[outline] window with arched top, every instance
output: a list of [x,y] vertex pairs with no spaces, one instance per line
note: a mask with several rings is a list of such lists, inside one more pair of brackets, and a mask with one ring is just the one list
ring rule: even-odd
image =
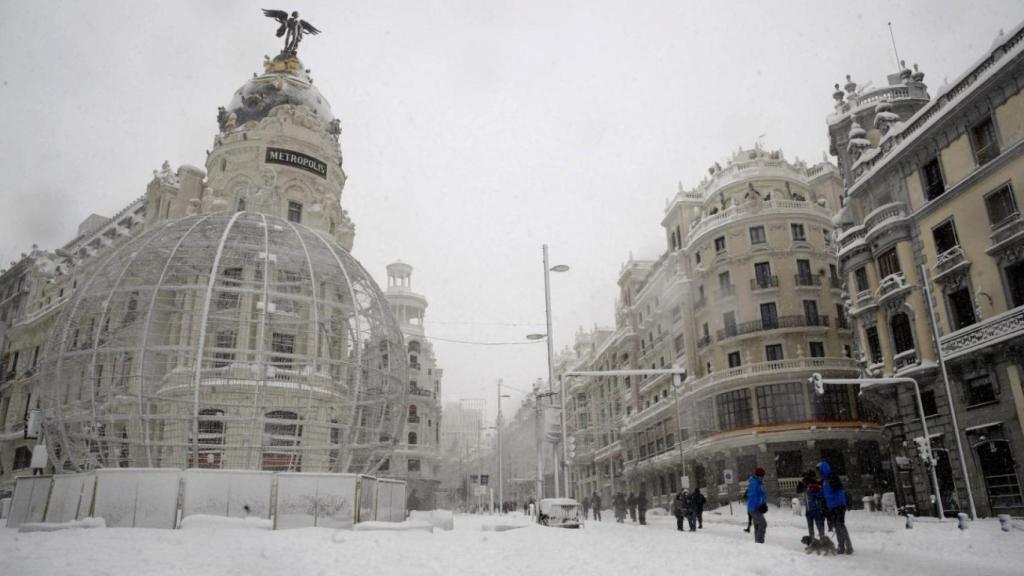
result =
[[414,340],[409,342],[408,347],[408,351],[411,353],[420,353],[421,349],[421,345],[419,341]]
[[416,432],[409,432],[408,435],[408,442],[406,442],[410,445],[416,445],[418,442],[418,437]]
[[894,315],[890,321],[890,326],[896,355],[914,348],[914,341],[910,321],[906,313],[901,312]]

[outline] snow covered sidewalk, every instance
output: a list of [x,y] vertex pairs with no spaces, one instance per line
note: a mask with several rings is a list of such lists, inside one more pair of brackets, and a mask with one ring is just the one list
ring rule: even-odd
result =
[[742,532],[746,515],[738,507],[734,517],[705,514],[705,529],[695,533],[678,533],[672,517],[649,515],[649,526],[590,522],[581,530],[546,528],[531,523],[519,529],[500,531],[484,527],[526,524],[526,518],[456,515],[454,531],[364,532],[318,528],[272,531],[211,523],[186,530],[101,529],[19,534],[13,529],[0,529],[0,557],[5,558],[4,574],[25,575],[234,574],[252,576],[291,574],[362,574],[465,576],[484,574],[503,576],[569,574],[620,576],[628,574],[680,573],[728,575],[837,576],[848,574],[953,576],[1019,574],[1024,560],[1024,531],[1000,532],[997,520],[979,521],[962,533],[953,524],[920,523],[912,530],[904,530],[902,519],[854,511],[848,521],[856,551],[853,556],[831,557],[807,556],[799,542],[802,518],[774,508],[769,514],[768,544],[755,545],[750,534]]

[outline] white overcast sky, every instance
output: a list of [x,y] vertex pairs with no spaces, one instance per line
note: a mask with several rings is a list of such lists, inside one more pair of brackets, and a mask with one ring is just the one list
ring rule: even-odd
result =
[[[141,194],[161,161],[202,166],[216,130],[215,113],[281,44],[259,7],[297,10],[324,33],[302,41],[300,56],[343,124],[342,146],[349,178],[342,201],[358,226],[354,254],[384,286],[386,264],[399,258],[414,265],[413,287],[428,297],[427,330],[434,337],[487,342],[522,341],[527,333],[545,331],[541,243],[550,244],[552,264],[567,263],[573,270],[552,277],[555,348],[569,345],[578,326],[611,325],[619,266],[630,256],[655,259],[665,247],[659,224],[666,199],[682,184],[695,186],[711,163],[760,138],[764,146],[816,162],[827,149],[825,117],[832,109],[832,86],[850,73],[855,81],[880,83],[897,68],[886,22],[893,22],[900,57],[920,64],[932,93],[983,54],[1001,28],[1009,30],[1024,18],[1023,2],[783,2],[387,0],[312,2],[3,2],[0,26],[0,256],[4,266],[35,243],[49,250],[71,239],[79,222],[92,212],[110,215]],[[492,414],[497,380],[524,390],[546,371],[544,344],[485,347],[436,342],[446,399],[486,398]]]

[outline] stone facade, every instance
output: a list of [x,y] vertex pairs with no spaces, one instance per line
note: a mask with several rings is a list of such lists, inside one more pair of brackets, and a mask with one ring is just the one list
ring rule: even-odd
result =
[[[668,506],[683,477],[713,500],[740,497],[746,479],[758,465],[766,469],[769,494],[789,500],[800,475],[825,457],[841,472],[855,497],[882,489],[887,482],[878,447],[881,427],[873,411],[861,405],[853,388],[827,388],[823,396],[816,395],[807,380],[815,372],[834,377],[855,377],[859,370],[852,357],[852,334],[840,296],[842,288],[834,250],[832,216],[839,209],[842,187],[836,167],[824,162],[813,166],[786,160],[781,153],[756,148],[738,151],[722,166],[716,162],[696,190],[681,190],[667,205],[663,221],[667,250],[657,261],[630,259],[620,270],[615,329],[581,334],[561,365],[564,370],[629,370],[679,367],[687,370],[676,387],[671,374],[574,378],[569,388],[576,450],[573,471],[579,497],[598,492],[607,500],[616,492],[645,492],[652,505]],[[724,482],[725,470],[733,471],[734,484]]]
[[[836,93],[836,111],[828,120],[831,143],[844,178],[846,206],[835,220],[840,229],[839,254],[858,345],[870,374],[912,377],[920,384],[941,500],[948,511],[968,511],[968,482],[979,514],[1023,513],[1021,478],[1024,473],[1024,394],[1021,387],[1024,351],[1024,229],[1019,212],[1024,184],[1024,53],[1024,28],[1020,26],[998,38],[971,68],[929,98],[921,71],[902,70],[885,90],[858,90],[852,81],[845,94]],[[901,502],[929,514],[934,491],[928,470],[912,441],[923,435],[912,386],[872,387],[877,404],[885,407],[887,453],[897,476],[897,495]],[[966,458],[961,463],[957,438]],[[908,86],[919,93],[911,99]]]

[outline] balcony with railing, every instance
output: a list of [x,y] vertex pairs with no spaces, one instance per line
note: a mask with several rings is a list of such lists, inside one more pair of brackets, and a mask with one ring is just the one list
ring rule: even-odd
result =
[[911,290],[912,286],[908,284],[905,276],[903,272],[897,272],[887,276],[881,280],[875,294],[875,298],[879,305],[883,304],[887,301]]
[[706,347],[711,344],[712,340],[711,335],[702,335],[698,340],[697,344],[698,348],[702,348]]
[[895,355],[893,359],[894,373],[899,374],[904,371],[915,367],[919,365],[919,357],[915,348],[911,348]]
[[429,390],[418,387],[410,386],[408,390],[410,394],[416,396],[432,398],[433,396],[433,392]]
[[1005,251],[1010,248],[1018,245],[1024,243],[1024,220],[1022,220],[1020,213],[1015,212],[993,227],[993,231],[990,237],[992,246],[985,250],[988,255],[996,255]]
[[949,360],[973,353],[995,344],[1024,337],[1024,306],[1020,306],[994,316],[990,317],[940,338],[940,343],[945,359]]
[[936,262],[932,269],[932,277],[933,281],[941,283],[948,281],[953,278],[960,276],[960,272],[966,271],[970,267],[970,263],[966,258],[963,249],[958,245],[947,250],[938,255]]
[[660,398],[642,410],[622,419],[622,432],[628,432],[646,425],[655,420],[659,420],[668,416],[675,407],[675,402],[670,398]]
[[828,209],[813,202],[785,199],[774,199],[768,200],[755,200],[736,204],[712,214],[703,215],[700,220],[694,223],[688,236],[692,240],[696,240],[702,235],[717,227],[737,221],[754,214],[760,215],[776,213],[792,213],[803,212],[831,219],[831,214]]
[[750,279],[750,286],[752,291],[772,289],[779,287],[779,283],[778,276],[773,275],[769,276],[760,276]]
[[797,287],[820,287],[822,284],[822,276],[814,274],[795,274],[794,280]]
[[729,284],[727,285],[720,285],[718,292],[721,297],[728,297],[736,295],[736,289],[735,284]]
[[838,239],[838,255],[841,259],[846,256],[851,254],[860,249],[867,247],[865,240],[867,232],[866,228],[861,225],[856,225],[848,229],[841,234]]
[[858,375],[859,367],[855,360],[843,357],[806,357],[784,360],[753,363],[714,372],[692,382],[688,381],[683,395],[696,393],[706,388],[711,387],[730,384],[737,380],[749,378],[756,378],[766,375],[779,376],[788,373],[792,373],[794,378],[801,378],[806,373],[820,372],[824,374],[836,374],[846,377],[852,377]]
[[877,304],[871,289],[865,289],[856,293],[851,300],[850,304],[849,315],[856,317],[870,310],[877,308]]
[[798,315],[762,319],[743,323],[721,329],[717,333],[718,341],[754,333],[772,330],[808,327],[817,327],[826,328],[830,325],[828,316],[820,315],[816,316]]
[[905,204],[901,202],[893,202],[878,207],[867,215],[864,220],[864,226],[866,230],[865,241],[869,244],[879,237],[885,232],[891,230],[896,227],[907,223],[908,214]]

